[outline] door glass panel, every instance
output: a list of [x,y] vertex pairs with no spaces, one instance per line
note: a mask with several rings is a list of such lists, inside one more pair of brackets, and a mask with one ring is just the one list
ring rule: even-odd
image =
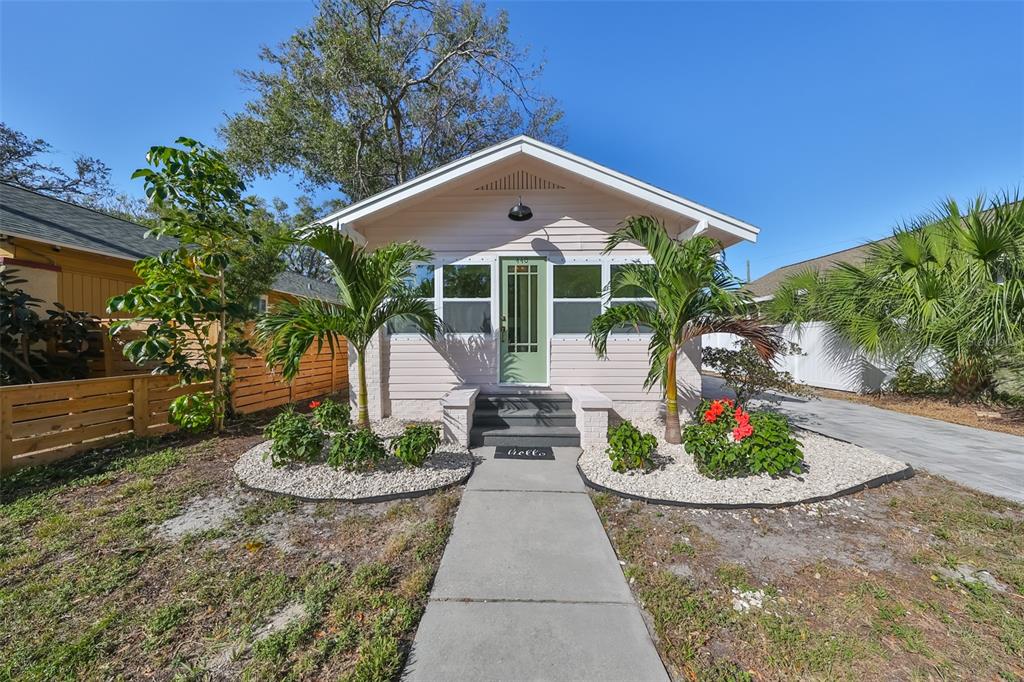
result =
[[534,264],[519,264],[511,266],[507,276],[508,302],[508,323],[509,335],[507,351],[513,353],[536,352],[538,348],[538,305],[537,296],[539,289],[538,265]]

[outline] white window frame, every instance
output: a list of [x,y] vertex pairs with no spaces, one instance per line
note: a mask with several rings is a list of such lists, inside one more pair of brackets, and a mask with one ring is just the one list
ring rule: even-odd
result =
[[[434,293],[433,297],[419,297],[423,300],[432,302],[435,314],[441,315],[438,308],[438,297],[439,287],[440,267],[435,261],[428,263],[417,263],[414,265],[427,265],[432,266],[433,276]],[[389,339],[398,341],[405,340],[420,339],[423,335],[418,332],[401,332],[391,333],[385,324],[385,331]]]
[[[435,308],[439,317],[444,320],[444,302],[474,302],[479,303],[487,301],[491,309],[490,332],[445,332],[445,336],[456,338],[465,338],[478,337],[490,339],[495,337],[495,330],[498,318],[496,311],[498,307],[498,276],[497,269],[498,261],[496,257],[484,256],[472,256],[458,259],[443,259],[435,269]],[[467,298],[461,297],[449,298],[444,296],[443,283],[444,267],[460,266],[461,265],[486,265],[490,267],[490,295],[486,298]]]
[[[551,336],[552,341],[569,342],[587,340],[587,333],[554,334],[554,300],[553,290],[554,268],[559,265],[577,265],[596,264],[601,265],[601,313],[607,311],[613,300],[617,302],[632,302],[653,301],[653,298],[611,298],[610,294],[611,266],[633,263],[653,265],[653,260],[648,254],[566,257],[559,262],[554,262],[549,257],[548,288],[548,317],[552,331]],[[640,341],[649,342],[652,335],[650,332],[626,332],[610,334],[610,338],[616,341]],[[556,299],[560,301],[594,302],[599,299]]]

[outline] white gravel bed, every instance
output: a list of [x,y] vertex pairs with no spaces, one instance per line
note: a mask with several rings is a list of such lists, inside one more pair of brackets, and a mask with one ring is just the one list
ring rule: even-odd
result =
[[654,434],[658,437],[657,468],[648,472],[617,473],[611,470],[611,463],[603,447],[585,449],[579,459],[578,466],[590,483],[631,496],[697,506],[781,506],[829,497],[887,476],[906,476],[908,465],[865,448],[800,429],[794,429],[794,435],[801,442],[806,470],[802,475],[774,478],[764,475],[718,480],[706,477],[699,472],[692,458],[681,445],[670,445],[663,440],[664,424],[659,420],[634,421],[641,431]]
[[[412,496],[458,483],[469,475],[473,466],[473,458],[467,450],[457,445],[442,444],[436,453],[428,458],[422,467],[407,467],[391,456],[379,469],[366,472],[351,472],[322,463],[290,465],[274,468],[266,457],[271,445],[270,441],[266,441],[245,452],[234,466],[234,472],[241,482],[249,487],[314,500],[329,499],[360,500],[394,496]],[[371,428],[382,437],[389,438],[400,434],[405,425],[400,420],[386,419],[379,423],[372,424]]]

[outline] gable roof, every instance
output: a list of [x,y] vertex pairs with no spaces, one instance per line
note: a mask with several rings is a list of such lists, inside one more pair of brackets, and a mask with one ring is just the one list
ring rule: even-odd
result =
[[830,269],[839,263],[848,263],[859,265],[864,262],[872,245],[892,238],[891,237],[871,242],[780,267],[748,283],[744,289],[756,298],[769,297],[773,296],[780,284],[789,276],[809,270],[821,271]]
[[340,225],[356,223],[392,206],[496,164],[517,155],[521,155],[548,163],[616,192],[627,195],[642,202],[693,220],[699,225],[714,227],[741,240],[756,241],[759,229],[752,225],[568,152],[525,135],[520,135],[459,159],[339,210],[325,217],[321,222],[332,222]]
[[[146,227],[8,183],[0,183],[0,234],[21,237],[54,245],[132,261],[136,261],[176,247],[178,242],[169,236],[158,239],[145,238]],[[337,295],[334,285],[321,282],[295,273],[285,272],[277,278],[273,286],[273,291],[311,298],[335,299]]]

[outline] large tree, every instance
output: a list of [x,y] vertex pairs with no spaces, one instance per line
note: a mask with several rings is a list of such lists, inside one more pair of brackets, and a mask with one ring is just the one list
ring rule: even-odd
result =
[[67,201],[95,207],[113,195],[110,183],[110,168],[97,158],[80,155],[73,157],[74,169],[70,171],[45,159],[54,152],[51,145],[41,138],[33,139],[4,123],[0,123],[0,181],[16,185]]
[[304,187],[337,187],[350,202],[364,198],[456,158],[521,132],[559,143],[558,123],[562,115],[554,99],[538,94],[533,87],[542,69],[509,39],[507,13],[488,14],[482,4],[468,1],[456,4],[448,0],[323,0],[312,23],[275,48],[264,47],[260,58],[271,68],[241,71],[241,78],[256,94],[242,112],[229,117],[222,131],[231,161],[249,173],[263,175],[285,172],[301,174]]

